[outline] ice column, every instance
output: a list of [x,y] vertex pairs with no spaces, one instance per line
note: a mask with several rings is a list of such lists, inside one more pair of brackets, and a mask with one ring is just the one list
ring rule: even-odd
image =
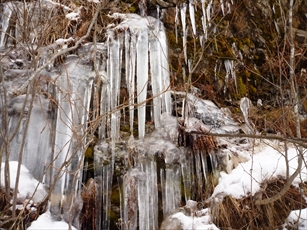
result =
[[[23,137],[26,134],[26,140],[23,151],[22,164],[28,168],[30,172],[37,180],[41,181],[44,174],[45,166],[50,164],[50,160],[48,157],[51,153],[51,137],[50,139],[51,127],[50,117],[47,112],[50,101],[42,97],[38,96],[34,98],[33,107],[30,115],[28,112],[29,110],[29,104],[32,99],[30,95],[27,101],[25,95],[22,95],[12,99],[11,103],[8,107],[9,118],[10,117],[8,126],[9,130],[9,136],[12,137],[15,132],[16,134],[10,144],[11,151],[10,156],[10,161],[18,161],[22,143]],[[24,134],[27,116],[30,116],[29,125],[26,133]],[[24,111],[20,111],[25,102],[27,104]],[[17,125],[21,115],[22,119],[19,128]]]
[[148,75],[148,33],[147,29],[142,29],[139,33],[136,47],[137,51],[137,92],[138,114],[138,124],[139,138],[143,138],[145,136],[145,132],[146,104],[147,93]]
[[110,197],[112,189],[113,169],[113,161],[112,152],[108,143],[104,142],[100,144],[95,146],[94,163],[95,161],[95,179],[98,185],[98,188],[96,200],[96,206],[95,229],[109,229],[110,223],[109,212],[111,205]]
[[155,95],[153,99],[153,110],[154,114],[155,128],[157,128],[161,126],[161,120],[160,122],[161,112],[161,95],[158,95],[161,93],[162,81],[162,65],[160,56],[161,50],[161,48],[158,37],[153,34],[150,38],[150,63],[152,90],[153,95]]
[[[56,83],[57,87],[57,100],[58,106],[56,126],[53,161],[53,177],[52,181],[55,181],[55,186],[51,196],[51,203],[50,210],[53,215],[59,215],[61,212],[61,204],[63,196],[72,197],[76,194],[81,178],[82,172],[83,156],[85,140],[85,131],[87,127],[87,123],[89,107],[94,73],[87,67],[79,64],[79,59],[75,59],[67,63]],[[65,202],[70,202],[69,200]]]
[[136,36],[128,31],[125,31],[125,45],[126,75],[126,81],[129,98],[129,110],[130,122],[129,120],[130,125],[130,129],[131,135],[133,132],[134,110],[134,103],[135,95],[134,97],[135,87],[135,71],[136,65],[135,67],[136,59]]
[[157,169],[156,161],[154,160],[154,156],[144,156],[140,161],[139,166],[142,174],[138,177],[138,195],[139,217],[139,229],[158,229],[158,201],[157,178],[157,172],[156,167]]
[[119,38],[115,38],[114,36],[110,36],[109,39],[109,54],[108,73],[110,81],[109,80],[110,92],[110,108],[109,112],[111,112],[111,117],[110,136],[112,141],[117,141],[119,140],[120,118],[120,110],[115,108],[118,106],[120,88],[121,74],[121,55],[122,57]]
[[172,213],[176,208],[180,207],[181,193],[180,189],[181,187],[180,183],[181,181],[181,168],[180,164],[174,163],[176,164],[170,163],[172,164],[166,164],[166,167],[165,172],[161,170],[161,176],[162,184],[161,182],[162,187],[162,191],[163,215],[166,216]]
[[125,174],[123,181],[123,193],[124,197],[123,212],[124,216],[122,225],[124,230],[132,230],[137,229],[138,223],[138,179],[140,172],[136,169],[131,169],[130,171]]
[[163,107],[162,113],[165,112],[169,114],[173,113],[172,112],[171,98],[171,94],[169,90],[170,84],[169,61],[168,63],[168,51],[167,40],[166,36],[165,29],[162,25],[159,31],[158,39],[161,46],[160,59],[161,57],[161,63],[162,79],[161,77],[162,82],[162,86],[161,88],[163,93],[162,96],[162,109]]

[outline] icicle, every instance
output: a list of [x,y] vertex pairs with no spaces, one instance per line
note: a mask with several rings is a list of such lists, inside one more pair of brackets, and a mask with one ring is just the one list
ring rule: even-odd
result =
[[277,23],[274,19],[274,23],[277,33],[280,34],[280,31]]
[[225,16],[224,2],[224,0],[220,0],[220,3],[223,16]]
[[244,117],[245,124],[246,124],[248,129],[248,133],[253,133],[254,131],[253,127],[252,126],[249,121],[249,111],[251,107],[252,109],[253,105],[250,99],[246,97],[243,97],[240,101],[240,108],[242,113]]
[[176,8],[175,21],[175,29],[176,41],[176,45],[178,42],[178,32],[177,28],[178,20],[178,7],[176,4]]
[[57,171],[61,168],[63,162],[70,157],[71,149],[71,139],[73,138],[72,123],[72,111],[70,105],[70,98],[66,95],[69,91],[70,93],[69,84],[67,81],[67,77],[62,75],[60,79],[57,81],[57,85],[61,85],[61,89],[57,92],[58,98],[58,110],[57,114],[58,118],[56,124],[56,130],[57,132],[55,136],[55,156],[52,158],[56,159],[53,165],[53,177],[56,178],[58,174],[60,176],[56,183],[51,196],[50,212],[54,215],[60,215],[61,211],[61,202],[64,191],[65,176],[64,175],[65,170],[61,171]]
[[203,194],[203,182],[205,178],[203,178],[203,176],[205,177],[206,175],[204,170],[203,172],[202,166],[202,162],[201,153],[202,155],[201,151],[199,151],[195,153],[194,152],[195,169],[197,180],[197,188],[199,192],[198,191],[198,195],[197,193],[198,198],[201,198]]
[[157,179],[156,162],[150,156],[142,158],[140,163],[140,167],[142,171],[142,176],[139,177],[138,192],[139,218],[139,229],[158,229],[158,200]]
[[185,157],[182,158],[181,165],[181,171],[183,182],[185,199],[186,201],[192,199],[191,194],[192,183],[191,174],[192,170],[191,169],[191,164],[190,166],[191,159],[190,161],[191,156],[186,149],[181,149],[181,153],[179,154],[185,154]]
[[195,34],[196,36],[196,28],[195,17],[194,4],[194,0],[190,0],[189,5],[189,11],[191,23],[194,36]]
[[180,13],[181,11],[181,17],[182,27],[183,39],[183,43],[184,55],[185,63],[187,63],[187,46],[186,48],[187,43],[187,39],[186,22],[186,4],[184,3],[182,7]]
[[[61,212],[61,204],[62,196],[64,195],[71,198],[75,195],[78,187],[81,181],[82,170],[80,170],[80,162],[83,162],[84,143],[84,135],[87,127],[86,123],[88,116],[93,78],[93,74],[90,69],[78,64],[79,59],[75,59],[66,64],[65,69],[62,74],[58,79],[56,83],[60,87],[57,92],[58,98],[58,109],[56,125],[55,142],[55,147],[53,159],[53,180],[56,180],[57,176],[60,175],[60,177],[57,181],[54,189],[51,195],[51,203],[50,210],[53,215],[59,215]],[[68,164],[62,170],[63,164],[68,160]],[[66,202],[71,202],[71,199]]]
[[138,223],[138,198],[137,200],[138,194],[138,177],[140,173],[137,169],[131,169],[130,171],[125,174],[123,182],[124,196],[123,212],[123,216],[121,217],[124,222],[123,225],[123,229],[126,230],[132,230],[137,229]]
[[119,38],[115,38],[111,36],[109,39],[109,66],[108,73],[110,81],[110,108],[109,112],[111,112],[111,119],[110,136],[113,143],[113,144],[117,141],[119,140],[120,134],[119,136],[120,122],[120,111],[115,109],[118,105],[119,94],[120,90],[121,72],[121,51]]
[[5,46],[6,44],[7,33],[8,31],[10,19],[13,11],[14,5],[10,2],[4,4],[3,12],[1,16],[1,23],[0,27],[2,31],[1,32],[0,43],[0,47]]
[[[227,2],[227,6],[228,10],[227,9],[227,14],[230,14],[231,12],[231,6],[229,2]],[[232,4],[234,3],[232,2],[231,0]]]
[[111,152],[109,144],[104,142],[95,146],[94,153],[94,161],[96,166],[95,168],[95,179],[98,185],[98,190],[96,193],[96,207],[95,225],[95,229],[104,229],[108,230],[110,225],[109,211],[111,207],[110,196],[112,187],[113,171],[113,166]]
[[110,126],[108,116],[108,112],[111,111],[110,108],[110,84],[107,80],[107,82],[103,82],[101,92],[100,112],[101,120],[101,124],[99,128],[99,135],[100,139],[104,140],[108,137],[110,136]]
[[172,107],[171,102],[172,102],[171,98],[171,94],[169,89],[170,85],[169,63],[168,58],[168,48],[166,35],[164,27],[161,27],[159,31],[158,37],[159,43],[161,47],[160,49],[161,69],[161,91],[165,93],[162,94],[162,113],[165,112],[169,114],[173,113],[172,112]]
[[160,122],[161,112],[161,96],[160,96],[162,84],[162,65],[160,56],[161,52],[160,42],[157,36],[158,35],[153,34],[151,37],[150,42],[150,70],[151,74],[152,92],[154,97],[153,100],[153,106],[154,118],[155,128],[157,128],[161,126]]
[[212,4],[212,0],[210,0],[210,1],[207,6],[206,10],[206,14],[208,22],[210,22],[211,18]]
[[180,207],[181,194],[180,187],[181,189],[180,183],[181,185],[181,176],[180,172],[181,168],[179,164],[173,163],[169,164],[166,164],[165,175],[165,183],[164,187],[165,189],[164,193],[163,210],[163,215],[166,216],[172,213],[175,209]]
[[201,17],[202,21],[203,31],[204,35],[204,39],[207,40],[207,23],[206,19],[207,21],[206,17],[207,18],[206,14],[205,5],[206,0],[202,0],[202,10],[203,16]]
[[134,76],[135,78],[135,69],[136,49],[136,37],[134,34],[130,34],[130,31],[127,30],[125,33],[125,37],[126,61],[126,81],[129,98],[129,103],[130,129],[130,133],[133,134],[134,110],[134,103],[135,81]]
[[137,51],[137,91],[138,113],[138,124],[139,138],[143,138],[145,135],[145,120],[146,112],[145,114],[146,104],[147,89],[148,77],[148,33],[146,29],[145,29],[141,31],[140,32],[138,38],[136,47]]
[[[237,92],[237,85],[236,74],[234,68],[234,60],[225,60],[224,63],[226,71],[225,82],[226,83],[228,83],[229,79],[229,73],[234,81],[236,90]],[[226,93],[226,88],[224,88],[224,93]]]

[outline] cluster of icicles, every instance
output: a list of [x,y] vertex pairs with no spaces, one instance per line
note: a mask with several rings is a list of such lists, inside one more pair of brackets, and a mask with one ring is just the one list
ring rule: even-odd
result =
[[[101,170],[96,172],[96,176],[101,178],[100,189],[110,192],[114,170],[114,157],[116,149],[116,144],[120,139],[120,123],[121,119],[120,90],[124,81],[128,94],[129,124],[132,135],[135,118],[137,117],[138,131],[138,139],[145,139],[146,102],[148,98],[148,92],[147,88],[150,81],[153,98],[152,115],[156,130],[162,126],[161,116],[172,113],[171,97],[169,89],[170,83],[170,76],[168,60],[166,35],[162,23],[158,20],[151,17],[143,17],[133,14],[123,14],[115,13],[111,16],[123,20],[118,26],[108,28],[107,38],[106,44],[87,44],[82,47],[89,46],[88,51],[92,51],[94,46],[96,50],[96,55],[101,55],[101,62],[95,67],[99,72],[103,83],[102,85],[100,106],[101,124],[99,128],[99,138],[103,140],[109,139],[111,156],[110,163],[105,165]],[[86,131],[96,72],[86,65],[80,64],[80,57],[73,56],[67,57],[66,66],[62,70],[60,76],[52,72],[52,64],[48,69],[57,86],[54,90],[57,103],[55,127],[55,133],[45,128],[47,118],[52,125],[52,118],[46,113],[49,101],[43,98],[37,99],[38,103],[43,102],[45,111],[34,109],[31,115],[30,127],[27,132],[28,136],[23,158],[23,162],[33,173],[35,177],[41,179],[45,172],[44,183],[48,184],[56,180],[51,199],[50,211],[55,215],[59,215],[61,211],[62,199],[80,190],[82,178],[80,164],[83,160],[85,149],[79,147],[86,144],[84,136]],[[157,212],[158,208],[157,181],[157,162],[150,158],[140,160],[138,167],[129,171],[125,176],[124,204],[127,208],[132,195],[136,195],[133,190],[136,182],[138,185],[138,202],[133,203],[139,214],[132,215],[128,209],[122,208],[123,219],[125,223],[130,222],[130,226],[122,225],[122,229],[158,229],[158,219]],[[167,170],[161,172],[161,178],[166,178],[163,184],[163,208],[166,215],[180,205],[180,171],[184,172],[188,164],[172,164],[176,156],[172,155],[178,148],[170,143],[163,143],[169,150]],[[8,37],[10,20],[16,6],[10,2],[3,5],[3,14],[1,18],[1,26],[0,47],[6,47]],[[101,193],[100,206],[101,212],[96,213],[103,218],[95,224],[97,229],[108,229],[110,223],[108,211],[110,207],[109,196],[108,192]],[[212,5],[213,1],[202,0],[202,20],[203,32],[199,39],[202,44],[208,37],[208,32],[213,11]],[[182,26],[184,58],[186,63],[192,63],[188,58],[186,46],[187,38],[187,29],[186,20],[187,4],[176,7],[176,26],[179,20],[179,11]],[[197,35],[195,19],[195,12],[197,1],[190,0],[188,6],[193,35]],[[17,160],[20,146],[20,139],[16,138],[11,142],[11,149],[15,149],[16,154],[11,154],[11,160]],[[226,60],[224,64],[227,71],[227,80],[230,73],[235,80],[234,65],[233,61]],[[221,9],[224,15],[230,12],[230,3],[221,0]],[[97,149],[96,158],[105,163],[100,159],[105,157],[103,151],[99,151],[107,142],[103,142]],[[48,59],[49,52],[41,52],[39,65],[43,65]],[[18,119],[17,115],[11,119],[9,126],[12,131]],[[54,135],[54,143],[49,141],[50,135]],[[51,173],[47,173],[46,165],[53,165],[49,169]],[[66,167],[62,167],[67,160],[71,161]],[[125,66],[125,74],[122,73],[122,66]],[[90,55],[82,59],[93,59]],[[139,182],[132,181],[137,177]],[[22,125],[19,133],[23,133]]]

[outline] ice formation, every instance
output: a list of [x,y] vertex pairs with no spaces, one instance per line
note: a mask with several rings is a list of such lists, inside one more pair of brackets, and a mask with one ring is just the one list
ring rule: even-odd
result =
[[8,31],[9,24],[13,9],[13,4],[11,2],[7,2],[9,3],[4,4],[3,14],[0,16],[1,18],[2,23],[1,24],[1,29],[0,46],[1,47],[3,47],[5,45],[7,37],[6,34]]
[[[158,196],[162,195],[163,215],[167,215],[180,206],[182,178],[185,200],[193,199],[191,189],[197,187],[202,191],[208,170],[208,158],[200,152],[194,156],[187,150],[178,146],[177,119],[170,115],[172,111],[169,70],[166,35],[162,23],[157,19],[150,17],[142,17],[135,14],[123,14],[115,13],[110,16],[121,21],[118,25],[109,25],[107,32],[107,39],[105,43],[83,44],[75,54],[66,56],[62,69],[56,71],[52,62],[42,73],[49,81],[42,87],[43,95],[30,98],[23,111],[24,94],[12,99],[9,111],[11,118],[8,125],[10,134],[14,132],[21,113],[22,115],[21,125],[11,143],[11,149],[17,150],[9,158],[17,161],[23,135],[25,131],[26,119],[30,117],[30,128],[27,132],[22,162],[28,167],[36,179],[41,180],[50,188],[54,187],[51,197],[50,214],[60,217],[63,199],[71,203],[80,190],[84,153],[87,147],[88,138],[93,138],[86,131],[89,125],[90,112],[96,113],[99,118],[99,140],[94,150],[95,171],[95,179],[98,185],[97,206],[95,228],[100,229],[110,229],[109,211],[111,207],[110,199],[115,170],[115,161],[121,158],[133,161],[123,176],[124,187],[121,192],[121,229],[158,229]],[[200,100],[189,93],[184,100],[183,113],[187,131],[198,131],[195,127],[217,133],[238,132],[236,125],[226,114],[210,101]],[[50,56],[65,48],[72,39],[59,39],[49,46],[40,48],[37,68],[49,62]],[[182,26],[184,58],[191,71],[192,62],[188,58],[186,45],[188,29],[186,22],[187,4],[176,7],[176,24],[180,13]],[[126,147],[138,156],[127,156],[127,149],[121,145],[120,123],[127,108],[129,116],[130,138]],[[207,39],[212,12],[212,1],[202,0],[203,37]],[[8,26],[12,11],[8,6],[3,17],[0,46],[6,45]],[[146,121],[146,108],[151,99],[153,104],[150,108],[151,119],[156,129],[151,135],[145,135]],[[197,35],[195,20],[196,1],[191,0],[188,5],[193,34]],[[232,61],[225,61],[226,77],[230,74],[235,78]],[[100,94],[100,101],[95,101],[99,106],[100,111],[91,111],[91,101],[98,100],[92,96],[96,93]],[[126,104],[122,107],[121,88],[127,91]],[[69,13],[65,16],[70,20],[78,20],[77,13]],[[92,84],[98,76],[102,81],[101,89]],[[99,77],[90,64],[96,57],[99,61],[94,64],[100,75]],[[34,107],[28,117],[29,103],[33,99]],[[136,119],[138,127],[138,136],[134,136]],[[45,4],[58,5],[52,1],[44,1]],[[13,83],[9,81],[5,83],[10,89]],[[73,11],[61,5],[64,11]],[[163,159],[163,163],[157,161],[157,157]],[[162,185],[160,191],[156,184]],[[35,41],[35,32],[31,40]],[[213,156],[211,164],[215,165]],[[125,73],[121,72],[124,65]]]

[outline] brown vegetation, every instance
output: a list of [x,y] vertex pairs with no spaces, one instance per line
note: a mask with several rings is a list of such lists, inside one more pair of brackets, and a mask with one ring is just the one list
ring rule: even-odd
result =
[[245,197],[241,199],[236,199],[229,196],[226,196],[221,203],[215,204],[216,205],[213,209],[214,221],[217,226],[222,229],[265,229],[269,230],[274,229],[278,229],[282,226],[292,210],[307,208],[307,204],[297,187],[291,186],[290,188],[282,198],[270,204],[257,206],[255,204],[255,200],[265,198],[269,198],[275,196],[284,186],[287,180],[281,179],[275,179],[277,180],[268,181],[262,184],[264,190],[255,194],[254,196]]

